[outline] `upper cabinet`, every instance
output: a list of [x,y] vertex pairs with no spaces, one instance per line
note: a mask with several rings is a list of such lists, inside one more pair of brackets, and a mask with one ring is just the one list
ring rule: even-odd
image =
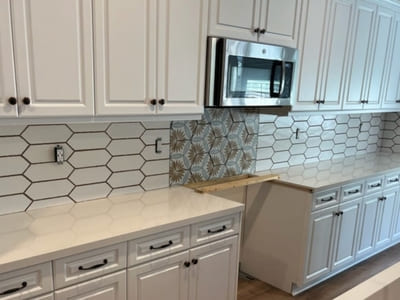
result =
[[0,117],[15,117],[17,114],[17,108],[16,104],[17,100],[16,84],[15,80],[12,35],[11,13],[10,0],[0,0]]
[[92,116],[94,108],[93,73],[92,17],[92,0],[86,0],[42,0],[38,1],[24,0],[11,0],[14,38],[14,53],[16,65],[16,78],[18,90],[19,106],[19,114],[24,117],[41,116],[58,116],[62,115],[79,116]]
[[293,110],[299,111],[304,110],[308,111],[313,110],[335,110],[340,109],[344,91],[345,69],[348,57],[349,41],[349,29],[352,23],[352,16],[355,1],[351,0],[331,0],[327,1],[315,0],[305,0],[303,7],[303,14],[300,40],[299,53],[298,90],[296,103],[294,103]]
[[300,16],[301,0],[210,0],[209,33],[210,36],[220,36],[230,38],[254,41],[264,43],[275,44],[297,48],[297,35]]
[[205,70],[207,12],[209,3],[205,0],[168,0],[164,1],[148,0],[99,0],[94,2],[95,20],[95,43],[96,105],[96,115],[151,115],[156,113],[163,114],[201,114],[203,110],[203,101]]

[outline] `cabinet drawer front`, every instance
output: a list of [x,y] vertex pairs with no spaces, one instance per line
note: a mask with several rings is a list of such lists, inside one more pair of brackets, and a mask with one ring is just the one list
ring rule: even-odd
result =
[[366,180],[366,188],[365,193],[368,194],[376,193],[381,191],[383,187],[384,179],[383,177],[377,177],[370,179]]
[[339,188],[335,188],[335,189],[328,190],[316,193],[315,194],[313,200],[313,204],[312,211],[316,210],[329,207],[335,205],[339,203]]
[[391,188],[398,187],[399,186],[400,178],[399,174],[395,173],[396,174],[392,174],[385,176],[385,188]]
[[358,198],[359,197],[363,196],[363,190],[364,184],[360,182],[358,183],[354,183],[346,185],[342,187],[341,196],[341,202],[343,202]]
[[180,251],[184,250],[189,248],[189,226],[188,226],[161,233],[130,241],[128,245],[129,253],[128,261],[130,266],[136,265],[153,259],[171,254]]
[[54,261],[55,281],[55,288],[61,288],[90,279],[106,274],[125,268],[126,268],[126,259],[127,255],[126,242],[108,247],[87,252],[64,258]]
[[42,264],[23,269],[2,274],[0,274],[0,299],[12,300],[16,299],[20,300],[25,299],[32,299],[32,297],[50,292],[53,290],[51,263]]
[[55,292],[55,300],[68,300],[87,299],[85,300],[93,299],[122,300],[126,300],[126,270],[108,275],[98,278],[66,288],[59,290]]
[[192,225],[191,232],[191,246],[202,244],[211,241],[227,236],[238,233],[240,224],[240,214],[237,214],[225,217],[211,220]]

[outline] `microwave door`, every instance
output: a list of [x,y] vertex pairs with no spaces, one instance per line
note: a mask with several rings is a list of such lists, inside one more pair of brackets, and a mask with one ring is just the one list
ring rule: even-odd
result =
[[274,61],[273,65],[272,66],[270,84],[270,97],[273,98],[281,98],[285,85],[285,62],[278,61]]

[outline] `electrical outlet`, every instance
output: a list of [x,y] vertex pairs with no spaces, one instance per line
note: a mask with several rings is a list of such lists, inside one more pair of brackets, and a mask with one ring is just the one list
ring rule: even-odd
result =
[[55,162],[57,162],[57,164],[63,164],[64,162],[64,150],[62,146],[61,145],[57,145],[54,150],[55,152]]

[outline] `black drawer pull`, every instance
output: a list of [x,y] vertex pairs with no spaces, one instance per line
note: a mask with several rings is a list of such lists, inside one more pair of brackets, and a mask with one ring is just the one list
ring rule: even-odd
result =
[[102,263],[88,267],[79,266],[79,268],[78,269],[83,271],[96,269],[104,266],[108,264],[108,260],[104,258],[103,263]]
[[167,244],[164,244],[160,246],[156,247],[155,248],[152,244],[149,248],[151,249],[149,250],[156,250],[165,248],[170,246],[174,243],[173,242],[172,240],[169,240]]
[[334,198],[335,197],[331,196],[327,198],[321,198],[320,201],[323,202],[328,202],[334,200]]
[[387,197],[379,197],[378,199],[379,201],[383,201],[387,200]]
[[22,283],[20,287],[10,289],[0,293],[0,296],[11,294],[21,290],[27,287],[27,285],[28,285],[26,281],[22,282]]
[[222,227],[222,228],[215,230],[210,230],[209,228],[208,233],[213,234],[225,231],[227,228],[224,224]]
[[355,194],[360,192],[360,190],[358,189],[354,190],[352,190],[347,192],[347,194]]
[[399,178],[393,178],[395,179],[390,179],[389,182],[390,183],[398,182],[399,180]]
[[373,188],[380,187],[381,185],[381,183],[377,183],[375,184],[371,184],[370,187]]

